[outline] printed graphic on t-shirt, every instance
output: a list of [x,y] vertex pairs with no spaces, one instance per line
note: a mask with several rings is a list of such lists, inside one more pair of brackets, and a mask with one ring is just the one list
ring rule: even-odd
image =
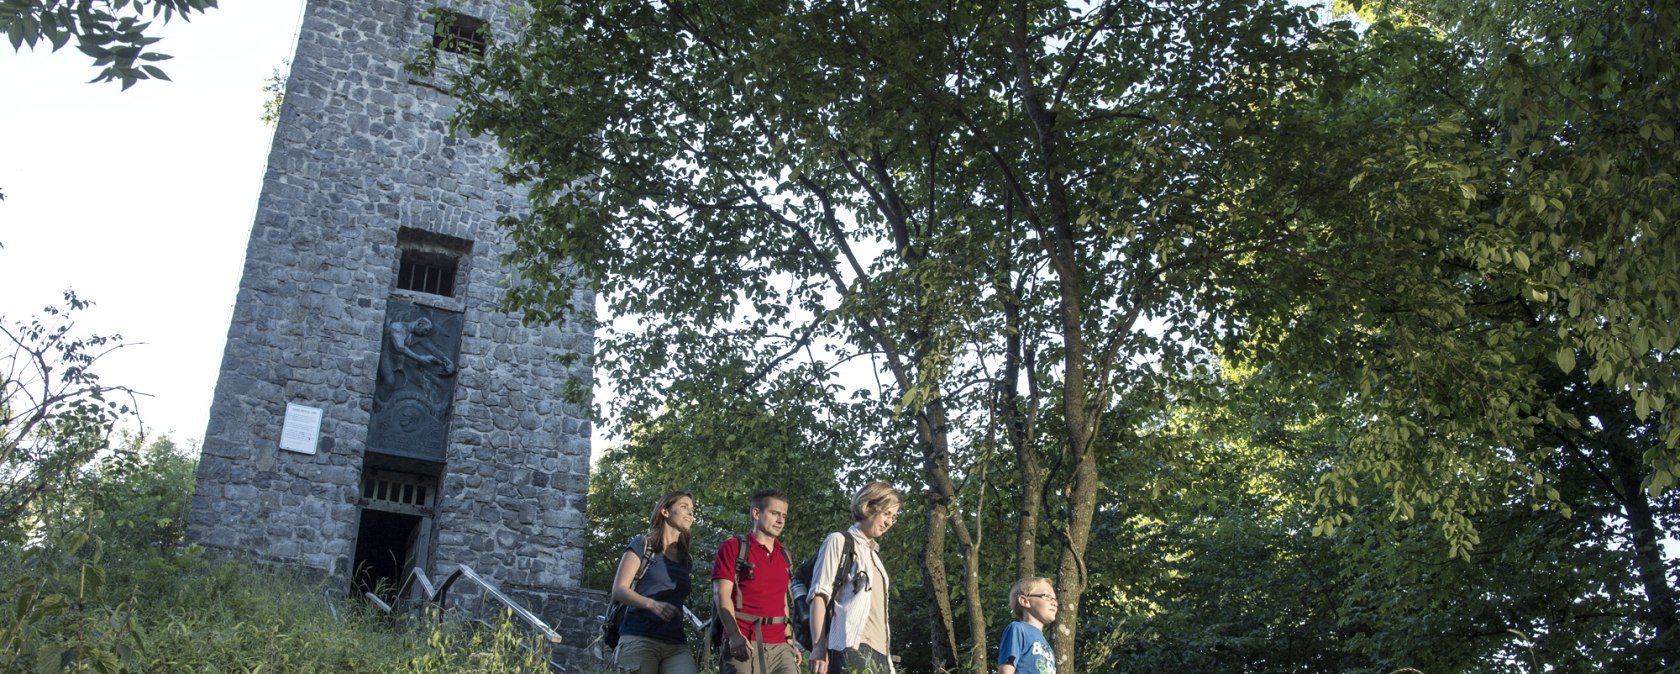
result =
[[1031,644],[1031,654],[1039,659],[1037,663],[1037,671],[1041,674],[1056,674],[1056,668],[1054,655],[1043,641],[1036,641]]

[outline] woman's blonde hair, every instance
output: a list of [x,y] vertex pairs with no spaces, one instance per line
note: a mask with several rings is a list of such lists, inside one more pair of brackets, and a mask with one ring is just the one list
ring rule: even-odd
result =
[[1023,608],[1018,601],[1024,595],[1030,593],[1032,589],[1042,584],[1047,588],[1053,589],[1052,583],[1047,577],[1029,576],[1019,579],[1012,587],[1009,594],[1009,605],[1017,619],[1023,618]]
[[889,484],[883,481],[874,481],[866,485],[856,493],[852,501],[852,515],[855,521],[862,521],[894,505],[902,505],[902,498],[900,493]]
[[[650,544],[652,552],[660,553],[664,552],[664,541],[663,528],[667,520],[665,513],[679,498],[688,498],[692,504],[694,500],[691,493],[681,490],[668,492],[660,498],[654,507],[649,519],[649,528],[646,539]],[[677,543],[678,549],[676,550],[678,561],[686,563],[690,561],[691,537],[690,532],[681,530]]]

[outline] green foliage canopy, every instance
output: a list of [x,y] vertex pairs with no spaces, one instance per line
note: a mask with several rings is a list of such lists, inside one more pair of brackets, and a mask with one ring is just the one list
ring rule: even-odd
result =
[[1676,605],[1671,574],[1660,550],[1662,512],[1671,512],[1677,442],[1674,307],[1680,306],[1680,249],[1666,215],[1677,206],[1671,185],[1679,158],[1669,129],[1675,124],[1675,18],[1669,10],[1631,3],[1597,1],[1549,7],[1497,2],[1368,2],[1360,85],[1322,109],[1322,126],[1342,144],[1321,150],[1327,158],[1346,151],[1359,160],[1337,162],[1347,198],[1316,200],[1300,217],[1319,245],[1290,257],[1257,256],[1252,279],[1234,296],[1248,312],[1224,342],[1233,361],[1254,367],[1306,417],[1340,414],[1347,448],[1320,477],[1315,502],[1329,512],[1314,528],[1322,535],[1353,524],[1371,485],[1380,488],[1391,521],[1431,520],[1448,539],[1449,553],[1468,561],[1485,539],[1477,518],[1504,507],[1513,492],[1527,491],[1538,507],[1600,513],[1624,524],[1599,533],[1620,538],[1631,552],[1615,585],[1641,588],[1649,657],[1673,665]]
[[16,51],[27,45],[33,49],[44,38],[55,52],[75,38],[78,50],[93,59],[93,66],[102,68],[93,82],[120,81],[125,90],[141,79],[170,79],[155,63],[169,59],[169,55],[146,49],[161,39],[147,34],[155,21],[167,22],[176,17],[189,21],[193,12],[201,13],[217,6],[217,0],[0,0],[0,27]]
[[[531,186],[533,214],[510,220],[514,263],[526,280],[509,295],[534,320],[557,319],[572,299],[572,270],[603,297],[610,313],[636,330],[608,329],[599,343],[601,371],[617,375],[627,420],[638,423],[663,405],[664,381],[704,380],[723,391],[743,391],[798,355],[815,361],[817,373],[866,356],[888,386],[879,399],[913,426],[929,496],[929,549],[923,559],[935,606],[943,605],[943,532],[950,527],[975,578],[975,539],[948,507],[957,499],[951,468],[974,456],[952,445],[953,430],[986,428],[990,393],[985,359],[1002,358],[1006,334],[1028,334],[1054,382],[1070,457],[1060,565],[1064,651],[1069,659],[1098,480],[1094,437],[1109,403],[1150,379],[1144,361],[1189,359],[1183,340],[1161,340],[1138,327],[1143,316],[1156,317],[1195,337],[1214,329],[1186,298],[1246,253],[1291,242],[1286,218],[1223,218],[1214,199],[1231,190],[1280,191],[1266,172],[1270,138],[1252,132],[1283,124],[1337,78],[1331,46],[1351,40],[1350,32],[1313,26],[1309,12],[1280,3],[1021,3],[1005,8],[960,3],[932,10],[921,3],[629,3],[583,7],[536,2],[521,32],[476,64],[460,88],[463,129],[495,134],[510,156],[508,177]],[[982,604],[971,581],[965,589],[971,644],[965,667],[984,668]]]
[[[533,212],[508,220],[522,279],[509,296],[533,321],[559,320],[580,282],[599,292],[615,322],[604,331],[597,365],[620,384],[617,419],[631,429],[709,396],[729,401],[796,381],[814,405],[834,405],[833,373],[867,358],[885,431],[910,436],[921,461],[930,512],[924,578],[940,613],[947,527],[966,563],[980,555],[961,514],[979,511],[966,484],[1018,388],[998,362],[1024,363],[1045,405],[1026,404],[1057,467],[1022,469],[1059,480],[1053,521],[1064,605],[1056,643],[1070,673],[1098,503],[1121,512],[1137,506],[1122,470],[1139,464],[1138,440],[1159,422],[1165,383],[1223,360],[1259,369],[1307,415],[1334,414],[1336,441],[1310,498],[1324,513],[1309,532],[1334,537],[1380,500],[1392,520],[1429,522],[1451,556],[1468,560],[1483,539],[1476,518],[1508,504],[1514,489],[1566,514],[1558,440],[1590,423],[1563,394],[1580,385],[1624,397],[1641,430],[1635,483],[1658,495],[1675,480],[1674,373],[1676,282],[1672,229],[1673,15],[1667,10],[1611,1],[1532,10],[1496,3],[1403,3],[1405,21],[1379,17],[1360,35],[1280,3],[1014,3],[1005,7],[886,2],[535,3],[519,36],[494,48],[460,84],[463,130],[493,133],[509,154],[508,179],[531,186]],[[986,625],[969,584],[970,648],[981,650]],[[1585,380],[1565,383],[1541,365]]]

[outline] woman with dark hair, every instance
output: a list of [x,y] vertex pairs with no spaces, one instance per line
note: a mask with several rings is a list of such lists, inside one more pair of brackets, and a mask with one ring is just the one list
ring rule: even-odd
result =
[[[696,674],[698,669],[687,646],[683,622],[683,605],[691,589],[691,546],[690,529],[694,520],[694,499],[688,492],[674,491],[666,494],[658,501],[650,517],[648,533],[631,538],[617,568],[611,597],[628,607],[620,632],[621,636],[616,652],[616,668],[621,672],[633,674]],[[642,570],[644,556],[647,560],[647,570]]]

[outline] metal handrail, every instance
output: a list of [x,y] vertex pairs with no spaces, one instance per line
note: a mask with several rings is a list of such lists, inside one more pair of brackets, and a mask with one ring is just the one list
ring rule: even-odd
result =
[[429,580],[419,567],[413,567],[398,588],[392,603],[387,603],[370,591],[364,592],[364,596],[386,613],[394,613],[407,599],[415,583],[424,591],[424,602],[443,606],[450,588],[462,578],[478,585],[485,594],[494,599],[540,633],[552,644],[559,644],[562,640],[561,635],[543,622],[540,618],[507,596],[466,565],[460,565],[434,590]]
[[364,597],[372,602],[386,613],[392,613],[406,601],[416,582],[424,592],[424,601],[430,601],[437,594],[433,588],[429,579],[418,566],[410,568],[410,572],[406,575],[393,596],[393,604],[388,604],[371,591],[364,591]]

